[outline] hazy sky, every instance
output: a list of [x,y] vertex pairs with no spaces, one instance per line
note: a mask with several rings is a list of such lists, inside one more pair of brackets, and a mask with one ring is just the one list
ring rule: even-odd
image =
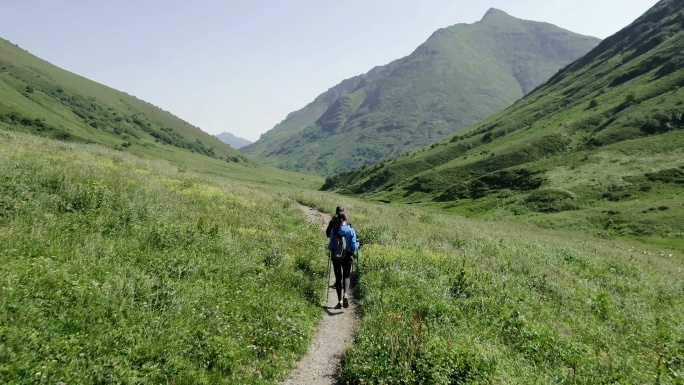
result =
[[225,131],[252,141],[284,119],[288,113],[302,108],[320,94],[344,79],[365,73],[374,67],[408,55],[438,29],[459,23],[472,23],[481,19],[489,8],[494,7],[522,19],[548,22],[577,33],[604,38],[628,25],[658,1],[654,0],[268,0],[167,0],[0,0],[0,36],[57,66],[140,98],[164,109],[214,135]]

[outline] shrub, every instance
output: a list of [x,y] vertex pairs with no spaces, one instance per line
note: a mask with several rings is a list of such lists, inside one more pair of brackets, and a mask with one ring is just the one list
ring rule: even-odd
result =
[[589,104],[589,109],[592,109],[597,107],[598,105],[598,101],[597,103],[596,99],[592,99]]
[[471,194],[470,189],[466,183],[462,182],[457,182],[449,187],[440,195],[436,199],[436,201],[441,202],[445,202],[468,198],[472,195]]
[[524,199],[524,203],[534,211],[546,213],[567,211],[576,209],[577,207],[573,203],[574,196],[570,193],[566,191],[555,189],[541,189],[531,193]]
[[677,168],[673,168],[671,169],[667,169],[661,170],[657,172],[651,173],[646,173],[645,176],[651,181],[656,182],[678,184],[684,184],[684,170]]

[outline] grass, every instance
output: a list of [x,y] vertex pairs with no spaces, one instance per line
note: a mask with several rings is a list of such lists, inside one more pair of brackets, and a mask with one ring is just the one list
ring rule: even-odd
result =
[[[359,309],[362,315],[362,325],[355,345],[346,355],[343,376],[350,383],[376,384],[491,383],[563,383],[588,384],[611,383],[681,383],[684,375],[684,298],[681,294],[683,257],[669,248],[596,238],[499,222],[477,221],[412,207],[343,201],[350,212],[364,245],[361,250],[360,265]],[[310,198],[323,206],[327,198]]]
[[[664,273],[670,264],[665,261],[645,261],[623,256],[620,249],[599,257],[574,245],[566,247],[549,246],[529,238],[515,238],[488,231],[487,238],[480,237],[447,221],[444,226],[455,231],[432,236],[432,241],[446,249],[453,248],[454,241],[462,243],[460,253],[437,251],[435,246],[412,253],[386,246],[369,248],[366,253],[374,255],[365,268],[363,300],[364,321],[378,324],[362,331],[359,345],[352,351],[346,371],[350,377],[385,379],[407,378],[408,383],[481,382],[499,378],[504,384],[525,378],[527,383],[570,382],[584,383],[621,382],[645,382],[660,377],[658,360],[677,361],[671,369],[681,374],[681,356],[676,347],[682,344],[681,301],[673,299],[680,290],[681,281]],[[380,371],[373,364],[370,371],[362,369],[370,362],[388,362]],[[418,339],[408,352],[399,347],[411,338]],[[394,343],[391,336],[398,324],[403,328]],[[646,275],[637,272],[647,267],[654,269]],[[385,341],[386,345],[372,345],[375,340]],[[408,236],[415,239],[425,239],[413,233]],[[645,303],[654,304],[643,310]]]
[[[301,214],[288,198],[269,191],[269,187],[183,170],[172,164],[139,158],[97,146],[57,142],[10,132],[1,132],[0,181],[0,283],[0,383],[206,383],[268,383],[285,376],[296,357],[304,353],[320,313],[318,305],[325,272],[320,250],[311,247],[319,238],[319,229],[294,218]],[[41,149],[42,157],[34,157],[37,148]]]
[[[361,326],[353,348],[346,353],[341,375],[349,383],[379,384],[478,383],[680,383],[684,372],[683,255],[664,246],[645,247],[642,243],[596,238],[502,222],[480,221],[406,205],[377,204],[330,193],[244,181],[179,169],[177,165],[137,157],[94,145],[66,143],[3,130],[0,134],[0,255],[0,383],[108,383],[267,384],[280,382],[306,350],[321,312],[319,307],[325,286],[325,262],[319,224],[307,223],[295,203],[302,203],[327,212],[340,203],[348,209],[363,245],[356,265]],[[41,159],[34,156],[36,147],[45,150]]]
[[[283,173],[245,161],[214,157],[201,139],[193,152],[182,150],[193,128],[164,130],[169,117],[152,107],[142,125],[155,130],[125,133],[126,126],[104,125],[116,108],[128,108],[118,94],[103,93],[106,103],[89,98],[98,114],[85,114],[75,90],[103,91],[98,86],[38,64],[28,72],[2,70],[0,117],[0,382],[16,384],[51,383],[275,384],[283,379],[306,350],[321,312],[319,305],[326,286],[324,247],[318,224],[305,223],[296,201],[327,212],[340,203],[348,209],[363,245],[357,263],[360,328],[354,346],[346,352],[341,374],[348,384],[525,383],[603,384],[626,383],[683,384],[684,380],[684,290],[681,219],[681,117],[675,114],[681,96],[679,66],[652,62],[653,56],[611,40],[603,45],[620,53],[592,67],[587,57],[575,79],[564,72],[550,81],[563,87],[530,94],[504,124],[495,117],[458,136],[434,144],[432,148],[329,179],[330,185],[343,184],[346,192],[366,192],[374,198],[420,204],[379,204],[312,190],[316,178]],[[653,29],[648,41],[664,42],[658,53],[676,52],[681,36],[674,33],[683,14],[667,12],[668,25]],[[625,72],[608,76],[598,88],[592,70],[622,62]],[[458,201],[430,201],[451,187]],[[44,79],[62,77],[62,92],[46,87]],[[69,108],[49,97],[53,92],[70,94]],[[656,6],[656,13],[678,3],[665,1]],[[338,111],[361,104],[351,97]],[[444,208],[481,219],[475,220],[444,212]],[[122,146],[123,135],[128,135],[132,145]],[[436,165],[434,176],[423,172]]]

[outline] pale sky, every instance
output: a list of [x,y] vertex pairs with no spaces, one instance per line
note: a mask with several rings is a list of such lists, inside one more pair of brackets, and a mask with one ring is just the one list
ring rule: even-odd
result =
[[655,4],[656,0],[301,0],[115,0],[0,0],[0,36],[57,66],[142,99],[166,110],[213,135],[226,131],[253,142],[291,113],[303,107],[329,88],[348,78],[368,72],[372,68],[408,55],[438,29],[460,23],[472,23],[481,19],[488,9],[494,7],[521,19],[547,22],[580,34],[606,38],[629,24]]

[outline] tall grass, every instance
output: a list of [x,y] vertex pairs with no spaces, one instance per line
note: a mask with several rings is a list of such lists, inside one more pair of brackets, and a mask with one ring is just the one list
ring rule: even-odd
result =
[[62,143],[0,131],[0,373],[0,382],[20,384],[139,383],[215,384],[220,383],[269,383],[286,375],[296,357],[304,353],[316,321],[325,266],[317,247],[320,229],[304,223],[291,201],[260,186],[195,174],[165,163],[148,161],[98,147]]
[[[356,384],[552,383],[578,384],[639,383],[681,384],[684,380],[684,259],[666,249],[643,248],[565,233],[526,229],[522,226],[491,222],[478,222],[404,206],[374,205],[348,200],[347,205],[360,237],[365,243],[361,250],[359,290],[362,325],[354,347],[347,354],[343,371],[345,382]],[[317,200],[311,195],[300,199]]]

